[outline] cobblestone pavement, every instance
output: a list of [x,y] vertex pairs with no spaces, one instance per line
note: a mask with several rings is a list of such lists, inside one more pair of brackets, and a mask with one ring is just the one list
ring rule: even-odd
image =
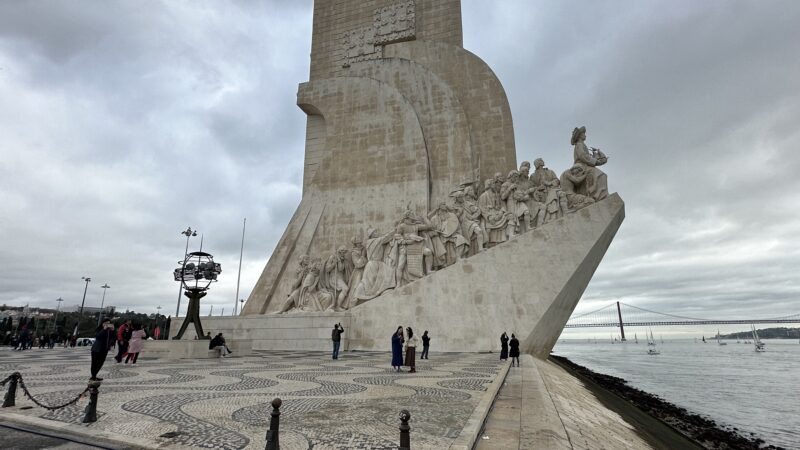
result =
[[[247,357],[198,360],[169,360],[147,359],[144,352],[136,365],[117,364],[110,354],[99,376],[105,379],[100,389],[98,421],[89,427],[124,437],[130,436],[183,446],[219,449],[264,449],[272,398],[282,398],[280,440],[282,449],[395,449],[399,441],[399,411],[406,408],[411,412],[412,444],[415,449],[445,449],[458,435],[489,385],[495,382],[501,367],[495,354],[431,354],[431,359],[418,361],[416,374],[394,372],[389,365],[391,354],[376,352],[345,352],[334,362],[326,352],[268,351]],[[14,371],[20,371],[27,386],[36,398],[49,404],[63,403],[85,389],[90,361],[88,348],[16,351],[3,348],[0,352],[0,379]],[[19,390],[14,413],[75,424],[77,432],[87,399],[72,406],[52,412],[34,406]]]

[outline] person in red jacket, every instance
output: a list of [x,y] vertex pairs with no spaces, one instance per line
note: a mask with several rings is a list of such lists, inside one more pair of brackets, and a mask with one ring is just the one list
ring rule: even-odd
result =
[[118,328],[117,333],[117,339],[118,353],[115,357],[116,362],[121,363],[122,359],[126,356],[128,348],[128,344],[132,333],[132,329],[131,320],[128,319]]

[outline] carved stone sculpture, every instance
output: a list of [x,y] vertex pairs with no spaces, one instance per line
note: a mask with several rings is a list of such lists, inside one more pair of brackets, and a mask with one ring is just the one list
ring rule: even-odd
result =
[[519,186],[520,172],[516,170],[512,170],[501,187],[501,199],[505,201],[507,211],[512,214],[512,226],[509,227],[509,231],[514,235],[523,233],[532,228],[531,224],[530,211],[527,204],[530,199],[530,195],[523,189]]
[[539,227],[543,222],[544,216],[544,194],[542,190],[538,188],[529,174],[530,170],[530,163],[524,160],[520,166],[517,184],[518,184],[518,191],[524,192],[528,198],[526,202],[529,212],[529,223],[531,228]]
[[461,190],[455,191],[452,195],[454,199],[454,212],[458,216],[461,228],[461,233],[468,242],[468,255],[476,254],[483,250],[485,238],[485,233],[480,224],[480,209],[478,208],[473,189],[470,185]]
[[546,223],[563,217],[569,211],[566,195],[560,188],[560,183],[557,177],[556,179],[545,183],[546,189],[544,223]]
[[336,253],[330,256],[325,263],[323,272],[321,276],[321,286],[330,291],[333,295],[334,302],[330,305],[328,309],[339,311],[343,310],[346,305],[346,300],[349,290],[348,283],[353,272],[354,266],[349,252],[346,247],[342,246],[337,249]]
[[574,147],[574,163],[583,166],[586,173],[586,177],[585,181],[576,186],[576,192],[590,197],[596,201],[602,200],[608,196],[607,178],[605,173],[597,167],[603,165],[607,162],[607,157],[601,150],[594,148],[590,148],[585,145],[586,135],[586,127],[574,128],[572,135],[571,143]]
[[577,186],[579,186],[586,181],[586,173],[582,165],[576,164],[571,168],[563,172],[561,178],[561,189],[566,195],[569,207],[573,210],[577,210],[594,203],[594,201],[591,197],[576,193]]
[[433,271],[433,245],[429,235],[421,232],[434,230],[433,226],[419,218],[411,211],[407,210],[404,214],[403,218],[397,226],[395,232],[400,238],[396,240],[399,247],[399,257],[396,269],[396,277],[398,285],[403,285],[413,281]]
[[299,260],[292,291],[287,298],[278,313],[285,313],[291,311],[307,312],[310,311],[323,311],[333,303],[333,295],[320,289],[319,285],[321,268],[321,261],[311,258],[307,255],[302,255]]
[[495,178],[486,180],[486,188],[477,201],[481,212],[481,223],[488,236],[486,247],[488,248],[503,242],[507,241],[507,229],[509,225],[510,215],[505,211],[503,202],[500,197],[500,188],[502,183],[499,180],[497,174]]
[[353,271],[348,284],[350,288],[347,299],[347,303],[344,307],[347,309],[357,306],[358,300],[356,297],[356,288],[360,283],[363,276],[364,269],[368,261],[366,249],[360,236],[357,236],[352,239],[353,246],[350,251],[350,255],[353,266]]
[[433,256],[434,268],[441,268],[453,264],[456,260],[465,256],[469,246],[468,242],[461,233],[461,226],[458,216],[443,202],[432,212],[429,217],[430,222],[434,229],[434,233],[431,233],[431,240],[433,247]]
[[367,236],[365,248],[367,260],[361,280],[356,287],[355,296],[358,302],[373,299],[385,291],[396,287],[396,279],[395,270],[399,257],[398,247],[395,243],[395,235],[393,231],[383,235],[379,235],[377,229],[371,228],[367,231]]
[[305,277],[309,270],[309,265],[311,258],[307,255],[302,255],[299,259],[297,268],[295,274],[295,280],[292,286],[292,291],[289,295],[284,303],[277,313],[285,313],[293,309],[298,309],[300,305],[300,298],[301,290]]

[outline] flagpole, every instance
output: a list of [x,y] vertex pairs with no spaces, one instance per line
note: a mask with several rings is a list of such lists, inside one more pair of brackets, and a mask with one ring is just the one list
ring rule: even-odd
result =
[[234,309],[234,316],[237,315],[240,284],[241,271],[243,252],[243,248],[245,235],[246,223],[246,218],[244,218],[240,253],[239,267],[238,271],[236,293],[234,301],[235,308]]

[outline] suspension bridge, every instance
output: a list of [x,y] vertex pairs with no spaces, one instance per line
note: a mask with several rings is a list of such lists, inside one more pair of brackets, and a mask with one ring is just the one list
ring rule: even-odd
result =
[[576,328],[619,327],[622,340],[625,340],[624,327],[680,326],[739,324],[777,324],[800,323],[800,313],[781,317],[757,319],[731,319],[713,320],[689,317],[659,312],[637,307],[620,302],[615,302],[593,311],[571,317],[564,328]]

